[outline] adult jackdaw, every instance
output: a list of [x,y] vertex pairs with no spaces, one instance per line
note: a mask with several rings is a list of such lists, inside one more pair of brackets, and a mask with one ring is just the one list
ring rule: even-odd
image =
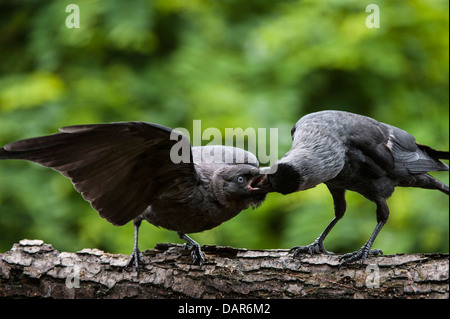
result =
[[375,255],[383,252],[376,249],[371,250],[372,244],[389,217],[389,209],[385,199],[390,197],[396,186],[436,189],[448,195],[449,187],[428,174],[429,171],[448,171],[449,167],[438,159],[449,159],[449,152],[437,151],[427,146],[418,144],[412,135],[396,127],[382,123],[368,117],[341,111],[322,111],[304,116],[296,123],[291,132],[293,143],[291,148],[271,169],[275,173],[267,175],[262,183],[269,183],[274,191],[286,194],[311,188],[321,183],[325,183],[331,193],[334,203],[335,216],[323,232],[312,244],[305,246],[297,246],[292,249],[295,257],[302,253],[329,253],[324,247],[323,242],[328,233],[343,216],[346,210],[345,191],[351,190],[359,193],[376,204],[377,225],[369,239],[358,251],[343,255],[341,265],[357,260],[363,263],[368,254]]
[[191,147],[187,138],[182,134],[164,126],[141,122],[119,122],[117,123],[69,126],[61,128],[59,133],[51,135],[23,140],[9,144],[0,149],[0,159],[17,159],[33,161],[43,166],[52,168],[70,179],[74,186],[101,216],[111,223],[120,226],[134,219],[135,237],[134,248],[129,264],[135,264],[137,271],[143,259],[138,247],[138,231],[142,220],[178,233],[179,237],[188,243],[194,263],[198,260],[201,266],[205,259],[199,244],[185,234],[211,229],[232,218],[245,209],[251,206],[256,207],[265,199],[266,193],[254,185],[261,179],[258,168],[259,164],[254,155],[239,148],[220,146]]

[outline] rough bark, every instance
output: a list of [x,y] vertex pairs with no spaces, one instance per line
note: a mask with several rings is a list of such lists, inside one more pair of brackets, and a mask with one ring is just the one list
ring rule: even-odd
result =
[[204,266],[193,265],[189,252],[182,245],[158,244],[155,249],[144,251],[145,266],[138,277],[134,268],[126,268],[129,256],[108,253],[95,249],[85,249],[76,253],[58,252],[50,245],[38,240],[22,240],[9,251],[0,255],[0,297],[17,298],[39,297],[44,298],[449,298],[449,254],[422,254],[381,256],[368,258],[364,265],[354,264],[338,268],[339,256],[317,255],[311,257],[306,255],[301,260],[292,258],[288,250],[250,250],[227,247],[203,246],[203,252],[207,255]]

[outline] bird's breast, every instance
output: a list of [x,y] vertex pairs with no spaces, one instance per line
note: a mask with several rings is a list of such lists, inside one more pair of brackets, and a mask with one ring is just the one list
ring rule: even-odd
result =
[[232,209],[221,207],[217,204],[212,202],[203,202],[195,203],[192,202],[175,206],[172,204],[171,206],[158,204],[153,204],[151,208],[144,213],[144,218],[150,223],[156,226],[183,233],[195,233],[211,229],[217,226],[235,216],[242,210],[238,209]]

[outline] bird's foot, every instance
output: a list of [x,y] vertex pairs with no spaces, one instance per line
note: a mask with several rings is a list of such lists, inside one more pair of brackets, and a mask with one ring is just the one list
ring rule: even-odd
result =
[[344,255],[338,260],[342,262],[339,264],[339,268],[344,265],[350,263],[354,261],[359,260],[361,265],[364,263],[365,259],[369,256],[374,256],[383,255],[383,254],[382,250],[376,249],[369,249],[371,248],[365,245],[359,250],[351,253],[344,254]]
[[317,239],[311,244],[306,246],[296,246],[291,249],[290,252],[293,252],[293,258],[297,258],[302,253],[308,253],[312,256],[314,254],[319,254],[321,253],[331,255],[335,253],[331,252],[330,252],[325,249],[323,244],[323,240]]
[[138,247],[135,246],[133,249],[132,256],[131,254],[130,258],[126,267],[127,268],[134,265],[138,275],[139,275],[140,271],[140,265],[144,266],[144,258]]
[[203,252],[202,253],[201,248],[199,244],[195,242],[191,242],[193,243],[186,243],[183,245],[185,249],[187,249],[191,250],[191,255],[194,265],[198,259],[198,261],[199,265],[202,266],[205,261],[205,256]]

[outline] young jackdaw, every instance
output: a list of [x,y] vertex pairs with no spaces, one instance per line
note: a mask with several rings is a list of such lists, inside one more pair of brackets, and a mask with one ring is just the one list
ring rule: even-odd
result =
[[414,137],[401,129],[377,121],[368,117],[341,111],[322,111],[304,116],[296,123],[291,132],[293,141],[292,147],[271,169],[274,173],[267,176],[261,183],[264,184],[268,182],[274,191],[287,194],[311,188],[321,183],[325,183],[331,193],[334,203],[335,216],[323,232],[312,244],[305,246],[297,246],[292,249],[295,257],[302,253],[329,253],[324,247],[323,242],[328,233],[343,216],[346,209],[345,190],[356,191],[376,204],[377,225],[369,239],[358,251],[344,255],[341,259],[343,264],[358,260],[362,263],[369,254],[376,255],[383,252],[376,249],[371,250],[372,244],[390,215],[386,199],[390,197],[396,186],[436,189],[448,195],[449,187],[428,174],[429,171],[448,171],[449,167],[438,159],[449,159],[449,152],[437,151],[427,146],[417,144]]
[[0,148],[0,159],[15,159],[28,160],[53,169],[70,179],[74,186],[101,216],[111,223],[120,226],[134,219],[135,237],[134,249],[129,264],[135,264],[137,271],[143,259],[138,247],[138,232],[142,219],[154,225],[176,231],[181,239],[187,241],[194,263],[198,260],[201,265],[205,260],[198,243],[185,235],[211,229],[232,218],[248,207],[260,205],[267,194],[255,186],[261,177],[258,167],[259,163],[254,155],[239,148],[220,146],[191,147],[187,138],[182,134],[164,126],[141,122],[120,122],[118,123],[68,126],[60,129],[60,133],[18,141]]

